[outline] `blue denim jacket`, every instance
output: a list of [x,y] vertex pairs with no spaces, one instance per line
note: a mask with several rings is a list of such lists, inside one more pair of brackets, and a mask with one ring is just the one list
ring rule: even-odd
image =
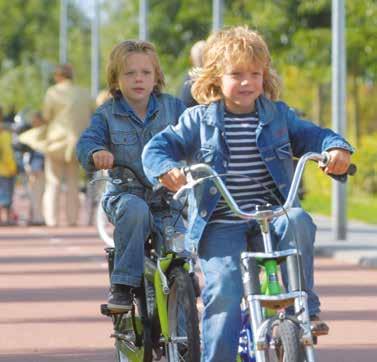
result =
[[[218,101],[207,106],[201,105],[186,110],[181,116],[177,125],[169,127],[154,137],[145,147],[142,155],[144,171],[146,175],[152,183],[156,183],[159,176],[176,167],[182,167],[182,161],[192,164],[203,162],[208,164],[219,173],[226,173],[229,160],[229,150],[225,139],[224,126],[224,105],[222,101]],[[353,152],[353,148],[340,136],[331,130],[319,127],[310,122],[300,120],[295,112],[282,102],[273,102],[261,95],[256,102],[256,108],[260,120],[256,132],[256,140],[261,156],[278,188],[282,201],[287,197],[293,174],[293,167],[292,156],[299,157],[307,152],[320,152],[334,148],[342,148]],[[197,247],[204,229],[220,197],[219,193],[213,186],[213,181],[207,180],[193,189],[189,196],[189,219],[186,246],[191,249]]]
[[[148,184],[149,183],[144,174],[141,162],[141,155],[143,147],[154,135],[170,125],[175,125],[179,117],[185,109],[184,104],[178,99],[167,94],[156,95],[152,94],[149,99],[146,117],[144,121],[139,119],[132,109],[124,99],[120,93],[98,108],[92,117],[90,125],[82,134],[78,142],[76,149],[78,159],[84,168],[88,171],[94,171],[94,167],[92,159],[92,154],[97,151],[102,150],[107,150],[113,153],[115,166],[128,166],[136,172],[138,177]],[[124,186],[117,186],[110,183],[107,187],[106,194],[115,194],[125,191]],[[140,189],[140,184],[135,186],[136,189]],[[127,191],[131,191],[128,186]]]

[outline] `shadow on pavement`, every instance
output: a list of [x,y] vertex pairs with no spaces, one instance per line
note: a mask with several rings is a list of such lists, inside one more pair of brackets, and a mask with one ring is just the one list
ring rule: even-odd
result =
[[[88,274],[89,275],[99,274],[102,275],[106,272],[107,272],[107,269],[93,268],[88,268],[84,269],[80,268],[82,269],[49,270],[34,270],[32,271],[28,270],[27,273],[28,276],[37,275],[78,275],[76,276],[81,275],[80,276]],[[14,276],[21,275],[21,276],[25,275],[25,271],[0,271],[0,276],[5,275]],[[105,262],[105,258],[103,261]]]
[[114,351],[111,349],[100,349],[96,350],[59,351],[49,352],[36,352],[25,354],[21,353],[17,354],[0,354],[0,360],[3,362],[66,362],[80,362],[84,361],[97,362],[110,362],[115,361]]
[[50,255],[42,256],[13,256],[15,257],[8,256],[0,257],[0,265],[9,264],[41,264],[46,263],[50,264],[63,263],[75,263],[91,261],[97,261],[101,262],[105,261],[105,256],[100,256],[97,254],[84,254],[86,255],[54,256],[48,256]]
[[93,238],[98,238],[98,234],[96,231],[90,232],[78,232],[80,231],[70,232],[65,231],[57,232],[44,232],[26,233],[26,229],[23,233],[18,232],[16,233],[10,233],[2,230],[0,240],[14,240],[18,241],[29,240],[36,240],[56,238],[72,239]]
[[63,287],[59,288],[45,288],[41,289],[33,288],[9,289],[0,289],[0,303],[21,302],[60,302],[65,301],[69,302],[80,301],[93,301],[98,300],[99,303],[104,300],[105,300],[107,292],[106,288],[102,287]]
[[330,271],[339,272],[343,271],[347,272],[352,271],[358,271],[360,270],[360,266],[356,265],[348,264],[350,265],[342,265],[337,264],[333,265],[315,265],[315,270],[318,271]]
[[74,322],[85,323],[92,323],[92,322],[96,323],[105,321],[104,316],[100,315],[100,306],[98,309],[98,317],[70,317],[50,318],[52,317],[46,318],[33,318],[11,319],[3,319],[0,321],[0,325],[3,324],[43,324],[66,323],[70,323]]
[[323,320],[330,321],[369,321],[374,320],[377,318],[375,310],[354,310],[346,311],[348,310],[336,311],[330,311],[326,312],[326,310],[325,310],[321,312],[321,317]]
[[[357,347],[350,349],[342,349],[341,347],[332,349],[320,349],[320,345],[317,351],[317,359],[322,362],[353,362],[357,361],[364,362],[375,362],[377,353],[377,345],[366,345],[365,348],[357,348]],[[347,353],[345,354],[345,350]]]
[[320,296],[329,296],[334,297],[338,296],[341,297],[346,296],[348,297],[353,295],[358,297],[365,296],[377,296],[377,286],[373,286],[367,285],[368,286],[353,285],[347,284],[349,285],[335,285],[337,286],[330,285],[320,286],[316,287],[316,290]]

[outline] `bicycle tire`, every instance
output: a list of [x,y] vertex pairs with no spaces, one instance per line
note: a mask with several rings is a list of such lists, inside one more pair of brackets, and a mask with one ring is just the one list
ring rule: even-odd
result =
[[152,362],[153,358],[152,337],[151,326],[150,321],[148,317],[148,313],[145,295],[145,290],[142,291],[142,296],[135,297],[136,310],[142,321],[143,330],[142,339],[142,343],[144,352],[142,362]]
[[[182,361],[191,362],[200,362],[200,341],[198,315],[195,294],[191,278],[187,272],[180,267],[176,267],[169,273],[170,291],[168,298],[168,308],[169,330],[172,341],[168,342],[166,352],[168,362],[174,362]],[[176,337],[183,337],[182,341],[173,342]]]
[[140,329],[142,329],[141,334],[138,333],[139,343],[134,343],[134,351],[128,348],[121,339],[116,339],[115,346],[116,362],[152,362],[153,360],[152,336],[151,328],[147,314],[146,302],[144,296],[140,295],[141,296],[135,296],[134,300],[135,308],[135,314],[132,320],[132,328],[136,336],[136,328],[140,333]]
[[275,340],[275,349],[269,349],[267,352],[268,356],[267,361],[270,362],[305,362],[305,356],[303,348],[300,341],[299,334],[299,327],[291,321],[287,320],[283,320],[277,324],[274,328]]

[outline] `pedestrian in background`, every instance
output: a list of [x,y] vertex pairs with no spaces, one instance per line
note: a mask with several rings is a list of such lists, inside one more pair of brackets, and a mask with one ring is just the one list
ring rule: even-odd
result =
[[45,142],[45,166],[46,186],[43,201],[43,210],[46,226],[57,226],[59,222],[59,199],[63,178],[66,185],[66,216],[68,225],[73,226],[77,224],[79,207],[79,165],[75,155],[75,149],[78,138],[89,123],[93,107],[92,101],[89,92],[73,83],[73,69],[69,64],[57,65],[54,75],[55,85],[49,88],[45,96],[43,108],[43,118],[46,123]]
[[[190,61],[193,69],[197,68],[201,68],[203,64],[203,52],[205,45],[205,40],[200,40],[195,43],[192,47],[190,51]],[[185,78],[181,91],[181,99],[184,103],[186,107],[190,107],[194,106],[198,104],[193,97],[191,92],[191,88],[193,81],[189,71]]]
[[17,167],[14,152],[12,146],[12,133],[4,128],[4,120],[2,108],[0,106],[0,225],[10,225],[16,223],[16,219],[12,209],[12,204],[14,191],[15,179],[17,172]]
[[[40,226],[45,224],[42,209],[42,201],[45,184],[44,163],[44,155],[31,147],[28,147],[28,151],[24,153],[23,160],[24,168],[27,178],[28,191],[30,200],[29,215],[28,224],[34,226]],[[19,141],[25,145],[30,144],[29,140],[35,135],[35,130],[44,125],[44,121],[41,112],[34,112],[31,116],[31,129],[24,132],[19,135]]]
[[112,96],[108,89],[102,89],[98,94],[95,101],[97,109],[99,107],[109,99],[112,97]]

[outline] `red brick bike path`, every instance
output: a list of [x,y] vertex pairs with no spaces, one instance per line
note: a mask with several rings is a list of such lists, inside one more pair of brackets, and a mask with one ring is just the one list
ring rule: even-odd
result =
[[[76,362],[83,361],[100,362],[114,361],[112,345],[110,321],[99,313],[99,305],[106,299],[108,280],[103,248],[103,244],[97,237],[93,227],[61,228],[21,227],[0,227],[0,362]],[[323,318],[329,322],[331,331],[329,336],[321,338],[317,349],[317,360],[323,362],[373,362],[377,360],[377,269],[364,269],[358,266],[327,258],[316,258],[316,285],[322,301]]]

